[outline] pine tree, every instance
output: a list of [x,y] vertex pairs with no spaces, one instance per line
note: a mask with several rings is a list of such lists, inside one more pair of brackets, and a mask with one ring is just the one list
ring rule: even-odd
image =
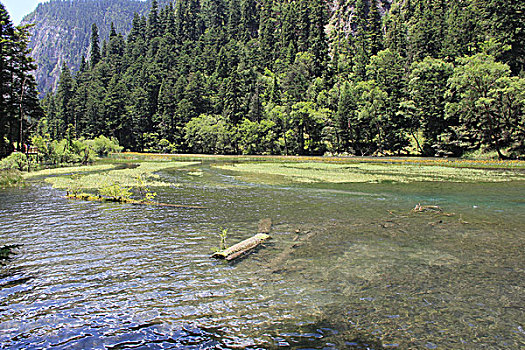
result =
[[95,66],[101,59],[100,42],[98,29],[97,25],[93,22],[92,29],[91,41],[90,50],[90,66],[92,70]]
[[356,9],[355,18],[352,23],[352,25],[355,29],[354,49],[354,73],[361,79],[365,79],[366,75],[366,66],[368,63],[371,55],[368,31],[368,9],[364,0],[357,0],[355,5]]
[[255,0],[241,0],[240,4],[241,18],[241,25],[242,31],[241,36],[244,41],[257,37],[259,23],[258,18],[257,4]]
[[239,0],[229,0],[228,5],[228,21],[226,30],[229,38],[232,39],[239,39],[240,36],[241,12]]
[[370,48],[370,54],[375,55],[383,49],[383,43],[382,22],[381,17],[379,12],[377,0],[371,0],[369,11],[367,17],[367,34],[369,42]]
[[65,133],[71,124],[76,131],[77,124],[74,115],[74,110],[73,99],[75,91],[74,81],[68,66],[63,62],[59,83],[56,94],[55,105],[57,109],[57,115],[59,122],[57,130],[57,135],[61,138],[65,137]]
[[15,96],[12,87],[12,78],[11,68],[13,64],[11,61],[15,43],[15,31],[9,16],[3,4],[0,2],[0,97],[0,157],[6,155],[12,151],[11,146],[5,139],[10,139],[14,141],[12,137],[12,131],[14,130],[16,122]]
[[326,4],[324,0],[317,0],[312,2],[310,13],[310,36],[308,41],[312,47],[308,50],[312,53],[314,62],[314,74],[317,78],[321,76],[326,72],[328,57],[328,44],[325,32],[325,27],[328,22]]
[[311,18],[310,14],[311,8],[308,0],[297,0],[297,14],[298,18],[297,22],[298,42],[298,51],[307,52],[310,46],[310,42]]
[[146,31],[146,37],[148,41],[150,41],[154,38],[160,37],[161,33],[161,25],[159,19],[158,8],[158,4],[157,0],[152,0],[152,3],[148,17]]
[[36,85],[34,77],[31,73],[36,67],[33,60],[29,55],[28,42],[29,35],[27,26],[14,28],[11,22],[9,15],[2,4],[0,4],[0,156],[9,154],[12,150],[9,142],[18,141],[18,149],[22,150],[23,145],[29,138],[27,134],[32,122],[38,121],[41,116],[41,111],[36,89]]
[[275,25],[272,13],[273,0],[263,0],[260,18],[259,32],[260,47],[260,51],[262,62],[264,66],[270,66],[274,59],[275,55],[275,45],[276,41],[275,34]]

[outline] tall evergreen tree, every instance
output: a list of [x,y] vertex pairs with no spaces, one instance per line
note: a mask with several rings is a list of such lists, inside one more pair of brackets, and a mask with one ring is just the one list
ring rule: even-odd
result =
[[56,134],[61,138],[65,137],[66,130],[72,125],[76,131],[77,124],[75,118],[73,101],[75,90],[74,81],[68,66],[63,62],[59,84],[56,95],[55,101],[55,105],[57,109],[57,116],[61,122],[57,126]]
[[92,70],[95,66],[101,59],[100,41],[98,29],[97,25],[93,22],[92,29],[91,41],[90,50],[90,66]]
[[35,79],[31,73],[36,67],[29,55],[28,44],[28,27],[14,27],[4,6],[0,2],[0,156],[6,155],[12,151],[11,143],[17,141],[19,150],[23,149],[23,144],[28,140],[27,129],[41,117],[41,111],[37,95]]
[[325,27],[328,22],[326,3],[324,0],[316,0],[311,3],[310,18],[310,31],[309,35],[310,51],[312,53],[314,61],[314,75],[319,78],[326,70],[328,58],[328,44],[325,32]]

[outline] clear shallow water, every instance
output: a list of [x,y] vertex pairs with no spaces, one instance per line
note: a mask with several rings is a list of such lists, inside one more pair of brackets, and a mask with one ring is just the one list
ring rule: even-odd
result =
[[[447,184],[439,183],[264,186],[239,181],[230,175],[204,165],[202,177],[178,170],[161,174],[165,179],[181,185],[157,190],[159,201],[208,206],[202,210],[80,202],[63,199],[62,192],[43,185],[0,191],[0,243],[20,245],[13,260],[0,269],[0,343],[3,348],[114,348],[177,348],[186,349],[271,348],[364,349],[368,348],[467,349],[521,349],[525,344],[525,257],[525,183],[482,184]],[[271,217],[274,223],[272,243],[234,264],[209,259],[211,248],[218,247],[220,228],[227,228],[229,245],[255,234],[259,218]],[[449,216],[409,211],[418,203],[440,205]]]

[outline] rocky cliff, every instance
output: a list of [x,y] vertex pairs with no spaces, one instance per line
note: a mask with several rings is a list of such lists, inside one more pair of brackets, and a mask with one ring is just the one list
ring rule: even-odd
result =
[[63,61],[74,70],[78,67],[83,56],[88,54],[92,23],[97,23],[102,40],[108,36],[112,21],[118,32],[126,33],[130,30],[134,13],[144,14],[149,8],[149,2],[134,0],[53,0],[49,2],[39,4],[35,11],[26,16],[21,24],[32,24],[30,47],[32,51],[32,55],[39,67],[35,73],[39,91],[44,94],[55,89],[58,81]]

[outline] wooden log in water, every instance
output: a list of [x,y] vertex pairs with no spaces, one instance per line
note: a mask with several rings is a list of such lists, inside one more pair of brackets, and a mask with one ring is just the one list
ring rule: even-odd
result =
[[206,209],[206,207],[199,206],[183,205],[174,204],[168,203],[164,203],[148,201],[144,201],[127,198],[119,197],[111,197],[97,196],[85,193],[81,193],[79,194],[67,194],[66,198],[70,199],[90,201],[106,202],[119,203],[131,204],[136,205],[149,205],[170,207],[174,207],[188,209]]
[[263,233],[259,233],[254,236],[238,243],[226,249],[216,252],[212,256],[213,258],[224,259],[230,261],[240,256],[258,246],[262,243],[271,238],[269,234]]

